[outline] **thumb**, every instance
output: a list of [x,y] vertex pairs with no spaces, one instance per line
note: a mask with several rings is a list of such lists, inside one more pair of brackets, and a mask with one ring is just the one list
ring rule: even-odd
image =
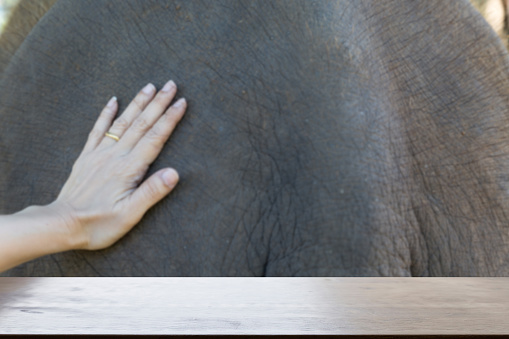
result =
[[150,208],[171,192],[176,185],[179,179],[178,173],[173,168],[168,168],[159,171],[153,174],[147,179],[132,193],[128,208],[141,216]]

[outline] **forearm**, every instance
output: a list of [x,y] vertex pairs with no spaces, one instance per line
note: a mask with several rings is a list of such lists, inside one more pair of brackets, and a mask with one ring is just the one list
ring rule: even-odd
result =
[[20,264],[45,255],[70,250],[79,246],[75,238],[70,233],[69,220],[59,213],[58,207],[51,205],[45,206],[31,206],[15,214],[0,216],[0,272],[4,271]]
[[149,166],[156,158],[178,122],[183,116],[188,105],[183,97],[170,106],[177,90],[174,81],[168,81],[157,94],[153,84],[147,84],[129,105],[122,115],[122,119],[112,123],[118,108],[116,97],[112,97],[99,116],[83,150],[73,167],[71,174],[54,202],[46,206],[33,206],[12,215],[0,216],[0,272],[42,256],[74,249],[95,250],[107,248],[117,241],[134,227],[148,209],[167,195],[174,188],[178,181],[178,173],[170,168],[161,169],[142,182],[143,177]]

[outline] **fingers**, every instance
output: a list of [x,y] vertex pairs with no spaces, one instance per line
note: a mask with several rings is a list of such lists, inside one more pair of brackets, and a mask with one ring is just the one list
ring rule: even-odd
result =
[[114,95],[109,101],[102,111],[92,130],[89,135],[87,142],[84,148],[84,151],[89,151],[94,149],[103,139],[106,132],[111,125],[112,120],[116,114],[118,107],[117,99]]
[[[117,98],[112,98],[103,110],[94,126],[85,147],[90,152],[82,152],[73,167],[71,174],[57,198],[64,202],[75,211],[80,231],[86,233],[89,240],[87,249],[105,248],[116,241],[138,222],[147,210],[172,191],[178,181],[178,175],[174,169],[160,170],[139,185],[149,166],[157,156],[177,124],[181,119],[187,106],[184,98],[168,108],[175,95],[177,88],[170,80],[157,95],[154,85],[149,84],[141,91],[117,120],[113,121],[118,108]],[[117,141],[104,135],[108,132],[121,138]]]
[[[153,84],[149,83],[141,90],[131,102],[120,117],[116,119],[111,127],[106,131],[120,138],[122,137],[126,130],[128,130],[131,125],[140,114],[147,106],[152,99],[155,93],[156,89]],[[108,137],[103,139],[103,143],[106,145],[111,145],[117,142],[113,139]]]
[[134,148],[132,151],[132,156],[143,164],[148,166],[156,159],[164,145],[183,116],[187,107],[187,103],[185,99],[181,98],[170,107],[166,111],[155,124],[143,137]]
[[127,206],[123,207],[123,210],[130,211],[139,221],[146,211],[171,192],[176,185],[179,179],[178,173],[174,169],[168,168],[166,169],[160,170],[152,175],[141,184],[129,197],[126,201]]
[[165,111],[176,93],[177,89],[175,83],[170,80],[163,87],[153,100],[148,104],[146,108],[135,120],[119,142],[119,146],[125,150],[130,150],[134,148],[147,131],[149,131]]

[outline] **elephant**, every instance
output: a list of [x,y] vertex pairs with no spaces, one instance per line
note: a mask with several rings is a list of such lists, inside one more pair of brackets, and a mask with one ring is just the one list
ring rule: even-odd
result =
[[48,9],[0,70],[0,213],[12,213],[31,205],[45,205],[54,200],[69,174],[103,105],[112,94],[119,98],[120,113],[143,85],[150,81],[160,87],[167,79],[173,79],[188,102],[187,114],[147,174],[165,166],[176,167],[181,179],[175,191],[149,211],[135,228],[112,247],[99,251],[71,251],[42,257],[3,273],[12,276],[509,276],[509,57],[500,39],[468,1],[310,0],[275,1],[217,0],[128,1],[60,0]]

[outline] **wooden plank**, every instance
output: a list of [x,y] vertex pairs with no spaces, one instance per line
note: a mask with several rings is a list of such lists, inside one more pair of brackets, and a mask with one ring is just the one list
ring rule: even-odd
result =
[[509,278],[0,278],[0,334],[19,334],[156,335],[201,335],[205,334],[252,335],[505,335],[509,335]]

